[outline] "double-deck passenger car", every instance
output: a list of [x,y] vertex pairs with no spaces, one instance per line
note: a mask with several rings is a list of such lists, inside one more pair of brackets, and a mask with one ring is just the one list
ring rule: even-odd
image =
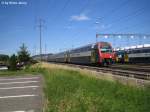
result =
[[130,64],[131,63],[150,63],[150,47],[142,47],[144,48],[140,48],[130,49],[128,55]]

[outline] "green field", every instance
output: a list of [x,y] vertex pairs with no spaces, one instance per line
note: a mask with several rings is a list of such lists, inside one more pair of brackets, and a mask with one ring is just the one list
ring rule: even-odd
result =
[[148,88],[143,89],[134,87],[126,86],[116,82],[114,82],[103,80],[98,79],[94,77],[90,77],[85,74],[82,73],[77,71],[60,69],[50,69],[40,68],[41,67],[32,69],[32,71],[38,72],[42,73],[45,79],[45,93],[47,100],[47,112],[149,112],[150,110],[150,89]]
[[[27,69],[27,70],[22,71],[22,73],[42,73],[44,77],[45,81],[44,91],[45,93],[45,112],[150,112],[150,88],[145,88],[145,89],[128,86],[126,86],[114,81],[108,81],[89,76],[89,75],[79,72],[80,71],[62,69],[58,68],[42,68],[38,66],[39,67],[35,66],[37,67]],[[15,71],[11,73],[15,74]],[[21,72],[20,70],[18,73]],[[9,74],[8,72],[7,75]]]

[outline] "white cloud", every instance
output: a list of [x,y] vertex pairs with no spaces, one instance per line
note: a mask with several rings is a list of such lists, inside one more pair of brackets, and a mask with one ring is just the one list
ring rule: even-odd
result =
[[91,20],[90,19],[90,18],[84,14],[79,14],[81,15],[75,15],[71,16],[70,20],[79,21]]

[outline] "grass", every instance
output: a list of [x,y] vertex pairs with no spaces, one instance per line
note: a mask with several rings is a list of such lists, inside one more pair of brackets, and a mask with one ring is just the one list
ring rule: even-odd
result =
[[39,67],[34,67],[29,71],[36,72],[41,72],[43,75],[45,79],[45,87],[44,89],[46,98],[47,98],[46,108],[46,112],[149,112],[150,110],[150,90],[149,88],[145,88],[145,89],[128,86],[123,85],[117,82],[109,81],[104,80],[93,77],[90,77],[90,76],[78,71],[74,70],[70,70],[51,67],[53,68],[48,68],[44,67],[42,68],[38,66]]
[[150,88],[138,88],[121,84],[117,82],[100,79],[94,76],[89,75],[88,72],[82,72],[77,70],[67,69],[65,68],[47,65],[40,65],[36,65],[31,67],[27,69],[19,71],[2,71],[0,72],[0,76],[9,75],[30,74],[35,74],[39,73],[43,74],[45,81],[44,89],[46,102],[45,100],[45,111],[43,112],[149,112],[150,110]]

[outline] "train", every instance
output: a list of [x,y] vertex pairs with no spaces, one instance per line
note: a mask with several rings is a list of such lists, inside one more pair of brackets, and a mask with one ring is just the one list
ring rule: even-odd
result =
[[[112,45],[110,43],[106,42],[96,42],[98,43],[90,44],[86,45],[81,47],[66,51],[50,55],[46,55],[44,56],[43,54],[42,59],[42,60],[50,62],[58,62],[67,63],[82,64],[86,64],[105,66],[111,65],[114,61],[114,53],[112,47]],[[39,59],[38,55],[33,58]]]
[[[111,65],[115,63],[130,64],[136,64],[141,63],[146,64],[150,64],[150,44],[148,44],[137,46],[132,46],[127,48],[115,50],[113,49],[112,48],[111,44],[107,42],[97,42],[97,43],[86,45],[81,47],[66,51],[54,54],[44,54],[42,55],[42,59],[43,61],[54,62],[72,63],[77,64],[85,64],[100,65],[104,66],[107,65]],[[39,55],[32,57],[36,60],[40,60],[40,56]]]
[[124,49],[115,51],[116,59],[115,59],[116,61],[114,62],[119,63],[131,63],[129,64],[136,63],[134,64],[139,63],[144,63],[148,64],[149,63],[150,65],[150,45],[143,45],[139,46],[135,46],[128,49]]

